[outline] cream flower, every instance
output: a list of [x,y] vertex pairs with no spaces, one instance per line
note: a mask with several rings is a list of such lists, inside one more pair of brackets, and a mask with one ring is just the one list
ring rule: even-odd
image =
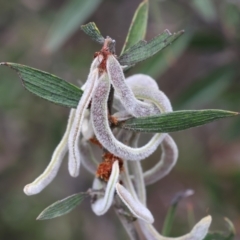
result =
[[[170,238],[161,236],[153,227],[154,218],[146,203],[146,185],[152,184],[166,176],[175,165],[178,157],[178,149],[173,139],[166,133],[155,133],[146,144],[140,147],[138,145],[139,134],[115,128],[117,122],[133,117],[144,117],[172,111],[171,103],[152,78],[143,74],[137,74],[125,79],[122,67],[113,52],[115,41],[107,37],[100,52],[96,53],[86,82],[83,87],[84,91],[76,109],[71,110],[65,134],[57,147],[47,168],[34,182],[25,186],[24,191],[27,195],[37,194],[43,190],[55,177],[63,159],[68,150],[68,171],[73,178],[78,176],[81,163],[90,173],[95,174],[92,190],[92,209],[96,215],[104,215],[113,204],[119,214],[127,214],[138,220],[142,232],[148,240],[169,240],[173,239],[180,240],[202,240],[206,235],[211,221],[211,217],[204,218],[196,225],[190,233],[178,238]],[[157,149],[161,144],[162,154],[155,166],[144,172],[141,166],[141,160],[145,159]],[[103,150],[102,163],[94,153],[90,140],[94,140]],[[116,112],[112,114],[109,99],[113,95]]]
[[[153,223],[154,219],[151,213],[138,199],[134,199],[127,189],[119,183],[120,171],[119,166],[119,162],[116,160],[113,164],[111,173],[110,177],[106,186],[106,189],[104,195],[96,198],[96,195],[92,204],[92,209],[96,215],[102,215],[106,213],[111,206],[114,200],[114,195],[115,191],[125,205],[135,217],[140,219],[146,222],[147,223]],[[93,183],[93,189],[96,190],[100,190],[104,188],[104,184],[97,178],[96,177]]]

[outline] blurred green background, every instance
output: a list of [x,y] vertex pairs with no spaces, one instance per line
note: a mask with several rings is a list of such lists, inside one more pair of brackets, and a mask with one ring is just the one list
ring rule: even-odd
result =
[[[92,176],[82,168],[80,176],[74,180],[68,175],[66,161],[62,166],[58,175],[54,182],[38,195],[30,197],[25,196],[22,189],[42,172],[50,159],[52,152],[59,141],[64,131],[69,110],[52,104],[38,98],[23,89],[17,75],[8,68],[0,67],[0,74],[0,200],[0,239],[48,240],[53,239],[63,240],[70,239],[126,239],[127,235],[112,210],[102,217],[95,216],[91,210],[88,200],[71,213],[63,217],[47,221],[34,221],[39,213],[50,204],[71,194],[88,189],[92,183]],[[240,111],[240,86],[239,82],[240,68],[240,3],[236,0],[150,0],[147,40],[168,29],[172,32],[185,29],[186,33],[172,45],[152,58],[131,69],[127,75],[140,72],[149,74],[156,79],[161,89],[169,96],[175,110],[213,108]],[[109,35],[117,41],[117,53],[119,54],[126,36],[134,12],[140,2],[136,0],[87,0],[20,0],[0,1],[0,60],[25,64],[54,74],[75,84],[85,81],[94,52],[99,50],[100,46],[90,40],[80,29],[80,25],[91,21],[95,22],[104,36]],[[240,238],[240,120],[233,118],[209,124],[201,127],[172,134],[179,148],[180,156],[176,167],[167,177],[147,189],[149,207],[155,217],[155,226],[160,232],[170,203],[177,192],[190,188],[195,190],[195,194],[180,203],[174,223],[172,235],[178,236],[188,232],[194,223],[207,214],[211,214],[213,218],[212,230],[228,231],[223,218],[228,217],[234,224]],[[146,168],[159,158],[160,150],[143,163]]]

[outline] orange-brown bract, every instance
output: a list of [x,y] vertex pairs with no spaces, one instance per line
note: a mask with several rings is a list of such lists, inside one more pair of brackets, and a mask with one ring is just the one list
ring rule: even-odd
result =
[[111,153],[105,153],[103,156],[103,162],[99,164],[96,174],[97,177],[107,182],[108,181],[111,174],[112,168],[113,163],[117,160],[118,160],[119,164],[120,171],[123,171],[123,160],[120,158],[116,156],[115,156]]
[[95,58],[99,56],[100,54],[103,58],[98,68],[100,72],[100,73],[106,71],[106,63],[107,59],[110,54],[114,54],[110,51],[110,45],[114,43],[112,39],[109,37],[108,36],[105,40],[104,44],[102,48],[99,52],[95,52],[94,57]]
[[94,138],[90,138],[89,141],[94,144],[100,147],[101,149],[102,147],[101,143],[96,139],[98,138],[92,137]]
[[114,116],[110,115],[109,116],[109,120],[111,124],[116,125],[118,124],[118,118]]

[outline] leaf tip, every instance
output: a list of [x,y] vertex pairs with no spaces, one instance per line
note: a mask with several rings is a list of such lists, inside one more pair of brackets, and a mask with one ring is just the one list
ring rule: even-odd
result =
[[144,5],[142,4],[147,4],[148,5],[149,4],[149,0],[143,0],[141,4]]
[[213,216],[210,215],[206,216],[204,219],[203,217],[203,221],[210,224],[212,221],[212,217]]
[[226,111],[233,116],[236,116],[240,114],[240,112]]
[[89,25],[95,25],[95,23],[94,22],[90,22],[86,24],[83,24],[80,26],[81,30],[84,30],[85,27]]
[[0,65],[3,65],[8,66],[8,62],[0,62]]
[[36,220],[38,221],[39,220],[44,220],[43,215],[42,217],[42,213],[41,213],[37,216]]
[[180,193],[177,193],[171,202],[171,205],[175,205],[177,204],[182,200],[193,195],[194,194],[194,190],[190,189],[187,189],[187,190],[179,192]]
[[185,33],[185,30],[183,29],[173,34],[174,35],[180,36]]

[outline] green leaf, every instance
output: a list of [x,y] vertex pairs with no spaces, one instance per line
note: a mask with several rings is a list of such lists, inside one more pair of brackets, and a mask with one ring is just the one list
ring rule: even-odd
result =
[[90,38],[98,43],[103,44],[105,39],[104,38],[101,34],[99,30],[94,22],[91,22],[85,25],[82,25],[81,28]]
[[[237,2],[233,2],[225,5],[223,14],[221,14],[221,21],[225,24],[227,28],[232,29],[234,29],[234,31],[237,31],[238,27],[240,24],[240,7],[238,3]],[[236,32],[237,36],[239,36],[239,33]]]
[[75,86],[54,75],[50,74],[46,72],[23,65],[19,64],[6,62],[2,62],[0,65],[8,66],[16,71],[22,81],[23,85],[27,90],[36,95],[44,99],[57,104],[71,108],[76,108],[80,99],[82,95],[82,90]]
[[165,30],[162,34],[158,35],[148,42],[144,41],[141,41],[131,47],[124,52],[118,59],[121,65],[126,66],[132,66],[139,62],[140,62],[150,57],[151,57],[164,48],[173,42],[180,36],[184,33],[184,31],[180,31],[176,33],[172,34],[167,30]]
[[178,131],[206,124],[219,119],[228,117],[232,117],[237,115],[240,113],[221,110],[210,109],[208,110],[188,110],[176,111],[148,117],[137,118],[133,118],[119,124],[121,128],[134,131],[159,133],[162,132],[167,132],[165,133],[171,132]]
[[200,0],[202,1],[196,0],[192,0],[191,3],[192,5],[196,10],[199,14],[201,16],[207,21],[213,21],[217,19],[217,14],[216,9],[212,0]]
[[187,89],[183,91],[176,101],[175,107],[180,108],[189,108],[189,106],[203,105],[210,102],[219,97],[219,95],[227,89],[234,79],[234,77],[236,73],[232,65],[233,64],[226,66],[222,66],[209,73],[204,77],[198,80],[199,81],[194,81]]
[[171,232],[171,230],[173,226],[173,222],[177,208],[178,205],[180,201],[192,195],[193,195],[194,191],[190,189],[177,193],[173,200],[172,199],[171,205],[168,210],[166,217],[164,220],[163,228],[162,231],[162,235],[167,236],[169,236]]
[[229,233],[228,234],[221,232],[208,233],[208,235],[203,239],[206,240],[234,240],[235,236],[236,232],[235,234],[235,229],[233,224],[229,219],[225,218],[225,220],[227,224],[229,231]]
[[57,16],[55,21],[51,27],[48,34],[45,47],[46,51],[54,52],[55,51],[65,43],[65,42],[96,9],[97,9],[100,4],[102,0],[70,0],[72,1],[67,1],[66,4],[58,14],[57,12]]
[[135,12],[131,23],[125,43],[122,50],[121,54],[124,53],[125,50],[128,49],[139,41],[144,39],[146,32],[148,16],[148,11],[149,5],[148,0],[144,0],[138,7]]
[[58,201],[54,203],[41,212],[39,216],[38,215],[37,220],[45,220],[55,218],[66,214],[73,210],[76,207],[89,195],[85,193],[79,193],[70,196],[64,199]]
[[185,34],[174,43],[171,47],[167,48],[163,51],[158,53],[150,59],[140,66],[138,68],[141,72],[156,78],[162,75],[166,70],[170,68],[185,51],[189,44],[191,39],[192,39],[192,34],[186,33],[188,34]]

